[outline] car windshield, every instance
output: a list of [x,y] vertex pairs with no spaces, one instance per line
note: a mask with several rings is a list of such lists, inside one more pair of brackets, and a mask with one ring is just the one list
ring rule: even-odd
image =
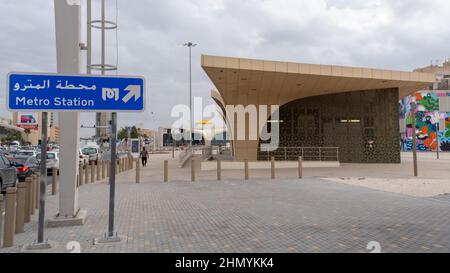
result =
[[82,151],[83,154],[86,155],[96,154],[97,153],[97,149],[92,147],[88,148],[83,148]]

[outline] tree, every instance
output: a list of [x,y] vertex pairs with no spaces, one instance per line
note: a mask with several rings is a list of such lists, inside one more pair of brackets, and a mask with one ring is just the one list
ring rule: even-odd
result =
[[117,137],[122,140],[128,138],[128,130],[131,129],[131,132],[130,137],[133,138],[137,138],[139,137],[138,128],[137,130],[136,126],[131,127],[127,126],[128,127],[123,127],[119,130],[118,135]]
[[16,132],[11,133],[6,136],[7,137],[2,138],[2,142],[6,142],[19,141],[21,143],[23,143],[23,138],[21,133],[16,131]]

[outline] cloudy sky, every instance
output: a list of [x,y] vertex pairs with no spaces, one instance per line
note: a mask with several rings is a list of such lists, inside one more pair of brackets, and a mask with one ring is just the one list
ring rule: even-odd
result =
[[[108,33],[108,58],[110,63],[119,63],[119,74],[145,75],[147,82],[147,111],[143,114],[119,114],[119,126],[138,124],[153,128],[171,125],[170,110],[176,104],[188,104],[188,50],[182,45],[188,41],[198,43],[193,52],[193,95],[205,97],[205,103],[210,103],[209,94],[213,87],[200,66],[200,54],[207,54],[315,63],[411,70],[415,68],[428,65],[430,61],[443,60],[450,56],[450,15],[450,0],[236,0],[118,0],[119,19],[118,44],[117,46],[115,32]],[[23,71],[56,72],[53,0],[0,0],[0,97],[1,103],[0,116],[10,117],[5,105],[5,82],[8,71]],[[117,0],[108,0],[107,18],[115,20],[115,5]],[[93,124],[94,114],[82,114],[82,123]],[[118,59],[115,53],[118,45]],[[99,56],[96,49],[94,58]],[[94,5],[94,9],[98,10],[98,5]],[[92,132],[83,132],[84,136]]]

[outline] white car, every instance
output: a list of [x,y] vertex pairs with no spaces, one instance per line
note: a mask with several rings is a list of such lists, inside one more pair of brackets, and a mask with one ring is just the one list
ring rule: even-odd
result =
[[102,156],[100,150],[98,146],[87,146],[83,148],[82,147],[81,151],[83,155],[88,157],[89,163],[94,163],[96,164],[101,160]]
[[[58,170],[58,174],[59,172],[59,153],[51,151],[49,151],[47,152],[46,161],[47,173],[52,173],[52,169],[55,168]],[[36,157],[40,162],[40,158],[41,154],[40,153],[36,155]]]

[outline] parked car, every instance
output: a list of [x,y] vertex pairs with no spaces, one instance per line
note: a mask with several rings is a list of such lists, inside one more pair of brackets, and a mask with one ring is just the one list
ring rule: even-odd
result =
[[0,156],[0,192],[5,192],[7,188],[11,187],[15,187],[17,182],[17,170],[5,156],[1,155]]
[[[59,173],[59,153],[51,151],[50,151],[46,153],[46,163],[47,173],[50,174],[52,173],[52,169],[55,168],[58,170],[58,175]],[[39,163],[40,161],[41,154],[40,153],[36,155],[37,160],[38,160]]]
[[102,157],[100,150],[98,146],[87,146],[83,148],[82,147],[81,151],[83,155],[88,156],[89,160],[89,164],[93,163],[97,164],[101,159],[101,155]]
[[38,171],[39,167],[39,163],[36,157],[32,156],[14,156],[16,157],[9,158],[11,165],[17,168],[17,174],[19,182],[24,182],[26,178],[34,174]]

